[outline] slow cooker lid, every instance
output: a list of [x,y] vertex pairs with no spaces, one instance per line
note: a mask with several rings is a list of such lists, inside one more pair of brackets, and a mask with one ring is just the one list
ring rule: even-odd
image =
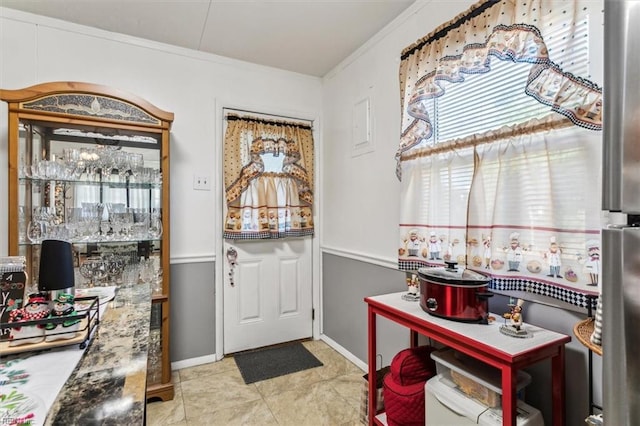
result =
[[455,262],[447,262],[447,267],[441,267],[419,268],[418,271],[419,277],[436,283],[453,284],[459,284],[473,285],[488,284],[490,280],[490,277],[475,271],[470,270],[463,267],[457,267]]

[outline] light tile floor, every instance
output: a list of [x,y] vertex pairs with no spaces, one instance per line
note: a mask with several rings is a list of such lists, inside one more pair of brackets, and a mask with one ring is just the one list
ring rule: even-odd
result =
[[233,358],[227,356],[221,361],[174,371],[175,398],[171,401],[147,403],[147,424],[152,426],[159,425],[283,425],[299,426],[304,425],[329,425],[343,426],[360,425],[360,402],[363,385],[363,371],[322,341],[304,341],[303,345],[322,362],[323,366],[247,385],[244,382]]

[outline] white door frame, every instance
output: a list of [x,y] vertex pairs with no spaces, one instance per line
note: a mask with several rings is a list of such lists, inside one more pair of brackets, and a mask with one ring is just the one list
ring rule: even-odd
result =
[[322,304],[320,286],[321,263],[320,244],[320,236],[321,221],[318,207],[321,190],[318,172],[321,161],[319,145],[321,139],[320,112],[314,112],[290,110],[269,106],[227,101],[215,98],[215,153],[216,157],[215,166],[218,170],[214,175],[213,188],[217,204],[214,221],[216,246],[215,251],[215,307],[216,311],[215,320],[215,334],[216,360],[221,360],[224,356],[224,316],[223,295],[224,289],[223,262],[227,261],[223,249],[223,219],[224,187],[223,151],[224,137],[223,130],[224,109],[234,109],[240,112],[247,111],[284,117],[294,117],[298,119],[311,121],[313,125],[314,149],[314,210],[313,208],[315,234],[312,240],[312,306],[314,310],[314,316],[312,328],[312,339],[319,339],[321,332],[321,310]]

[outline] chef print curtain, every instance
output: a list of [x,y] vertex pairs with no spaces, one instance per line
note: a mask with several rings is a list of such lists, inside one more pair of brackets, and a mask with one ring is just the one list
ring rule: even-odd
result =
[[272,120],[228,114],[224,145],[224,180],[227,210],[224,226],[224,239],[264,239],[306,236],[314,234],[313,211],[313,197],[314,153],[312,129],[309,124]]
[[402,127],[396,172],[402,183],[398,257],[401,270],[443,265],[448,260],[490,275],[495,289],[528,291],[554,297],[583,307],[590,300],[584,296],[598,293],[600,226],[601,105],[603,91],[589,79],[590,37],[596,22],[601,22],[602,4],[576,1],[482,1],[403,51],[400,69],[402,113]]

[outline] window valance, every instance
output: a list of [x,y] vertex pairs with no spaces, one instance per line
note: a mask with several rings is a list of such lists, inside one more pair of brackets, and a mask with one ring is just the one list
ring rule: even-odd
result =
[[[445,24],[412,45],[403,50],[400,68],[400,79],[402,114],[402,129],[400,143],[396,156],[398,161],[397,174],[401,179],[400,163],[405,153],[421,145],[433,136],[433,119],[430,115],[430,101],[445,94],[446,83],[462,83],[467,76],[491,72],[491,59],[531,64],[528,77],[517,89],[505,88],[504,97],[510,96],[509,90],[523,91],[529,96],[570,120],[573,124],[590,129],[600,130],[602,126],[602,92],[597,85],[571,72],[572,63],[555,62],[550,55],[551,50],[559,62],[569,57],[579,49],[583,49],[588,28],[588,8],[580,6],[577,2],[537,1],[504,1],[492,0],[479,2],[468,11]],[[566,16],[572,17],[571,24],[567,24]],[[545,32],[549,32],[551,39],[545,38]],[[567,26],[558,30],[554,25]]]

